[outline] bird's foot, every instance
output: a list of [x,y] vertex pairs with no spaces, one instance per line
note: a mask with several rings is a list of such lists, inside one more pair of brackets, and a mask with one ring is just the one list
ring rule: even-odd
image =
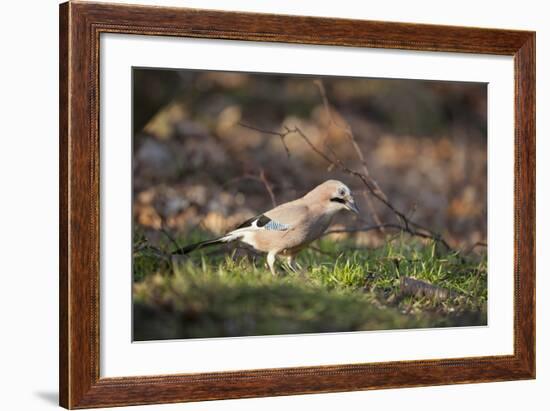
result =
[[296,267],[287,263],[283,263],[283,265],[282,265],[285,271],[285,272],[290,273],[297,273],[297,271],[298,271]]
[[297,275],[303,278],[305,277],[307,273],[305,269],[298,263],[296,261],[292,260],[293,261],[288,261],[285,263],[283,265],[287,273],[291,273],[295,275]]

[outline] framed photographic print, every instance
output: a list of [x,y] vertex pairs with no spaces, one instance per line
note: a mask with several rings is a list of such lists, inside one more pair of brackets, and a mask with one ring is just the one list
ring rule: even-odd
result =
[[71,2],[60,5],[60,404],[68,409],[527,379],[535,377],[535,32],[211,11],[191,9]]

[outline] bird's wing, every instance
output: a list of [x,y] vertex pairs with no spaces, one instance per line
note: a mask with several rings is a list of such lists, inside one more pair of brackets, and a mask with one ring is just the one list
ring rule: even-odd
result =
[[282,223],[276,220],[273,220],[265,215],[266,214],[262,214],[247,220],[237,227],[234,231],[240,230],[241,231],[247,229],[267,230],[282,231],[288,230],[290,227],[289,225]]
[[309,207],[295,200],[294,202],[286,203],[279,206],[263,214],[273,221],[289,226],[289,228],[293,228],[300,224],[309,214]]
[[257,230],[280,231],[286,231],[291,229],[297,225],[304,217],[307,213],[308,207],[300,204],[286,203],[275,208],[263,214],[254,217],[244,222],[234,231],[248,229]]

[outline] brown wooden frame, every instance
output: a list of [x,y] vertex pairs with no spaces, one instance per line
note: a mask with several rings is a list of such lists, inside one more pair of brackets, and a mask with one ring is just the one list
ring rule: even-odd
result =
[[[69,408],[81,408],[328,392],[526,379],[535,378],[535,32],[365,21],[210,11],[191,9],[70,2],[60,5],[60,405]],[[99,362],[99,51],[101,33],[125,33],[147,35],[264,41],[361,47],[492,54],[513,56],[515,64],[515,127],[514,350],[514,355],[450,359],[325,366],[118,378],[100,378]]]

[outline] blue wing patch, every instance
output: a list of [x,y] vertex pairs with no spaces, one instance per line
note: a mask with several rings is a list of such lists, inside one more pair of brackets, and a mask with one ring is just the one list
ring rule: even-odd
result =
[[264,229],[269,230],[280,231],[284,231],[289,229],[290,228],[288,225],[272,220],[270,220],[264,227]]

